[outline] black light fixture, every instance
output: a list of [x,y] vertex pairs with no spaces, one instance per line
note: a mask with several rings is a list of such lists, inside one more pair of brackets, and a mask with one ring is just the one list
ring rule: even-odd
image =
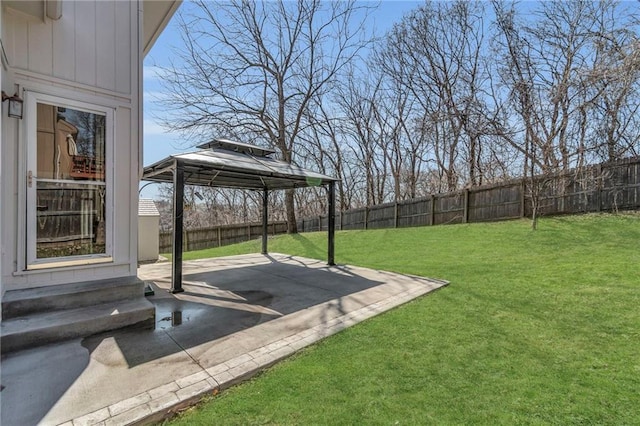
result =
[[8,116],[15,118],[22,119],[23,115],[23,99],[20,98],[17,93],[12,96],[8,96],[3,90],[2,93],[2,102],[9,101]]

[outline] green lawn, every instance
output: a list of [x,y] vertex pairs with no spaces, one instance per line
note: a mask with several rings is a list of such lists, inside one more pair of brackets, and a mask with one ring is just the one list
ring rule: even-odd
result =
[[[341,332],[311,347],[248,382],[225,391],[177,418],[175,424],[382,424],[640,424],[640,214],[543,218],[534,232],[526,221],[385,230],[337,232],[336,237],[336,262],[450,280],[450,286]],[[270,251],[324,259],[326,254],[326,233],[316,233],[270,239]],[[223,248],[186,254],[187,259],[260,251],[259,241]]]

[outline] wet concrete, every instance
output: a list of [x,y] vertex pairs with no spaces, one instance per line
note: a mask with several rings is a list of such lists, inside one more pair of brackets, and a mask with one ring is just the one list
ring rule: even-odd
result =
[[119,401],[135,399],[140,395],[149,395],[148,390],[179,382],[181,378],[204,372],[288,337],[301,333],[364,308],[376,306],[397,295],[415,291],[419,294],[444,285],[419,278],[353,267],[327,267],[324,262],[281,255],[247,255],[228,258],[184,262],[183,293],[169,294],[171,264],[144,265],[139,270],[139,276],[153,285],[154,295],[148,298],[156,307],[156,330],[121,330],[55,345],[10,354],[2,358],[1,425],[58,424],[84,416],[118,416]]

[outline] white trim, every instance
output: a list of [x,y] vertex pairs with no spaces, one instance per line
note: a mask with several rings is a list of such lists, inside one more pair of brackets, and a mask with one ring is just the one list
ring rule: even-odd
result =
[[[15,233],[17,250],[16,259],[17,271],[26,270],[26,260],[27,246],[26,227],[27,220],[26,216],[27,208],[27,169],[28,165],[27,154],[29,151],[26,145],[25,136],[30,123],[36,119],[35,114],[35,110],[31,113],[27,102],[24,102],[23,109],[23,119],[21,123],[15,127],[16,131],[15,137],[18,142],[18,163],[16,168],[18,172],[17,181],[17,199],[18,203],[17,210],[17,220],[18,232]],[[26,101],[25,94],[26,92],[22,92],[21,96]],[[37,126],[37,121],[32,125]]]
[[[24,94],[26,115],[23,141],[20,145],[25,146],[26,154],[26,161],[22,162],[22,191],[20,216],[23,220],[18,235],[22,235],[22,251],[18,252],[19,270],[33,270],[84,264],[113,262],[114,230],[113,215],[114,163],[115,135],[116,131],[115,114],[115,107],[106,106],[75,100],[68,96],[76,93],[68,93],[64,96],[53,95],[25,89]],[[105,186],[105,252],[100,254],[41,259],[36,258],[36,249],[35,230],[30,228],[35,221],[37,180],[37,176],[33,177],[32,187],[28,187],[27,176],[28,170],[37,171],[37,103],[43,103],[76,109],[105,116],[105,166],[106,178],[104,182],[83,182],[83,186]],[[73,182],[79,184],[78,180]]]
[[113,259],[111,256],[99,255],[84,258],[84,256],[78,256],[73,258],[73,260],[63,261],[47,261],[43,263],[35,262],[27,266],[27,271],[41,271],[45,269],[52,269],[72,266],[93,265],[101,263],[112,263]]
[[[4,81],[9,59],[6,58],[2,37],[4,33],[3,23],[4,17],[2,8],[0,4],[0,86],[4,85]],[[2,106],[0,104],[0,176],[1,178],[6,171],[2,165],[5,155],[4,150],[5,142],[5,129]],[[3,275],[4,256],[5,256],[7,241],[0,241],[0,282],[1,282]],[[3,198],[4,191],[0,190],[0,212],[4,212],[5,204],[6,204]],[[6,286],[0,283],[0,295],[0,299],[4,299],[4,294],[6,290]],[[0,219],[0,234],[4,225]],[[0,319],[2,316],[2,308],[0,303]],[[0,239],[4,240],[1,236]]]
[[[138,215],[140,191],[139,190],[144,167],[144,134],[143,130],[144,116],[144,95],[143,66],[145,54],[143,45],[144,35],[144,12],[142,9],[143,4],[139,1],[136,7],[133,15],[137,21],[137,26],[136,43],[132,43],[131,48],[132,62],[139,65],[132,76],[132,89],[136,94],[137,111],[136,115],[137,123],[132,123],[131,130],[136,129],[136,138],[131,138],[136,141],[137,162],[130,164],[131,175],[136,184],[131,186],[130,191],[130,206],[129,219],[131,234],[129,241],[130,258],[129,258],[131,270],[137,270],[139,259],[139,219]],[[175,8],[168,17],[163,26],[164,27],[175,11]],[[178,0],[176,8],[177,9],[181,0]]]
[[[107,258],[102,259],[95,259],[95,262],[88,262],[83,264],[65,265],[63,268],[58,266],[57,264],[52,266],[50,263],[46,270],[44,266],[40,269],[31,269],[11,272],[11,276],[16,277],[40,276],[44,273],[68,272],[72,271],[95,270],[96,265],[105,264],[108,268],[128,267],[130,262],[116,262]],[[25,288],[18,284],[11,289]],[[83,281],[89,281],[92,278],[88,278]],[[38,286],[48,285],[46,284],[40,284]]]
[[16,8],[16,6],[20,7],[19,6],[21,2],[19,0],[12,3],[5,4],[2,4],[2,6],[6,11],[9,16],[13,15],[17,18],[25,19],[29,22],[40,23],[45,23],[45,6],[43,3],[42,16],[37,16],[20,9]]
[[122,93],[85,84],[66,80],[56,77],[40,74],[15,67],[13,67],[15,78],[20,81],[24,86],[28,86],[36,91],[49,93],[58,95],[62,97],[68,97],[69,91],[74,92],[75,98],[90,103],[97,103],[107,106],[115,106],[124,105],[131,106],[134,93]]
[[[37,203],[36,196],[29,196],[36,189],[30,190],[28,182],[28,171],[31,169],[37,169],[37,105],[37,99],[32,97],[26,89],[23,93],[25,117],[25,124],[20,145],[24,147],[25,156],[24,171],[22,175],[25,183],[21,186],[24,197],[25,203],[19,206],[25,209],[19,216],[25,219],[23,225],[25,226],[18,233],[18,238],[24,241],[24,252],[17,254],[25,259],[23,267],[26,270],[29,263],[30,253],[33,246],[34,258],[36,241],[35,234],[35,228],[31,231],[28,224],[36,222],[36,215]],[[32,188],[36,188],[37,184],[34,179],[32,182]]]

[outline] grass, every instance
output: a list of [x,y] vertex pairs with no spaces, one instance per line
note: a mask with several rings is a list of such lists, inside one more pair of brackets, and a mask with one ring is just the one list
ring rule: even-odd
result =
[[[535,233],[525,221],[402,229],[338,232],[336,236],[336,262],[450,280],[449,286],[342,332],[306,349],[250,381],[221,393],[174,419],[175,424],[510,424],[640,424],[640,218],[638,214],[543,218]],[[276,237],[270,241],[270,251],[316,258],[325,258],[326,233]],[[260,251],[259,241],[186,254],[189,259]]]

